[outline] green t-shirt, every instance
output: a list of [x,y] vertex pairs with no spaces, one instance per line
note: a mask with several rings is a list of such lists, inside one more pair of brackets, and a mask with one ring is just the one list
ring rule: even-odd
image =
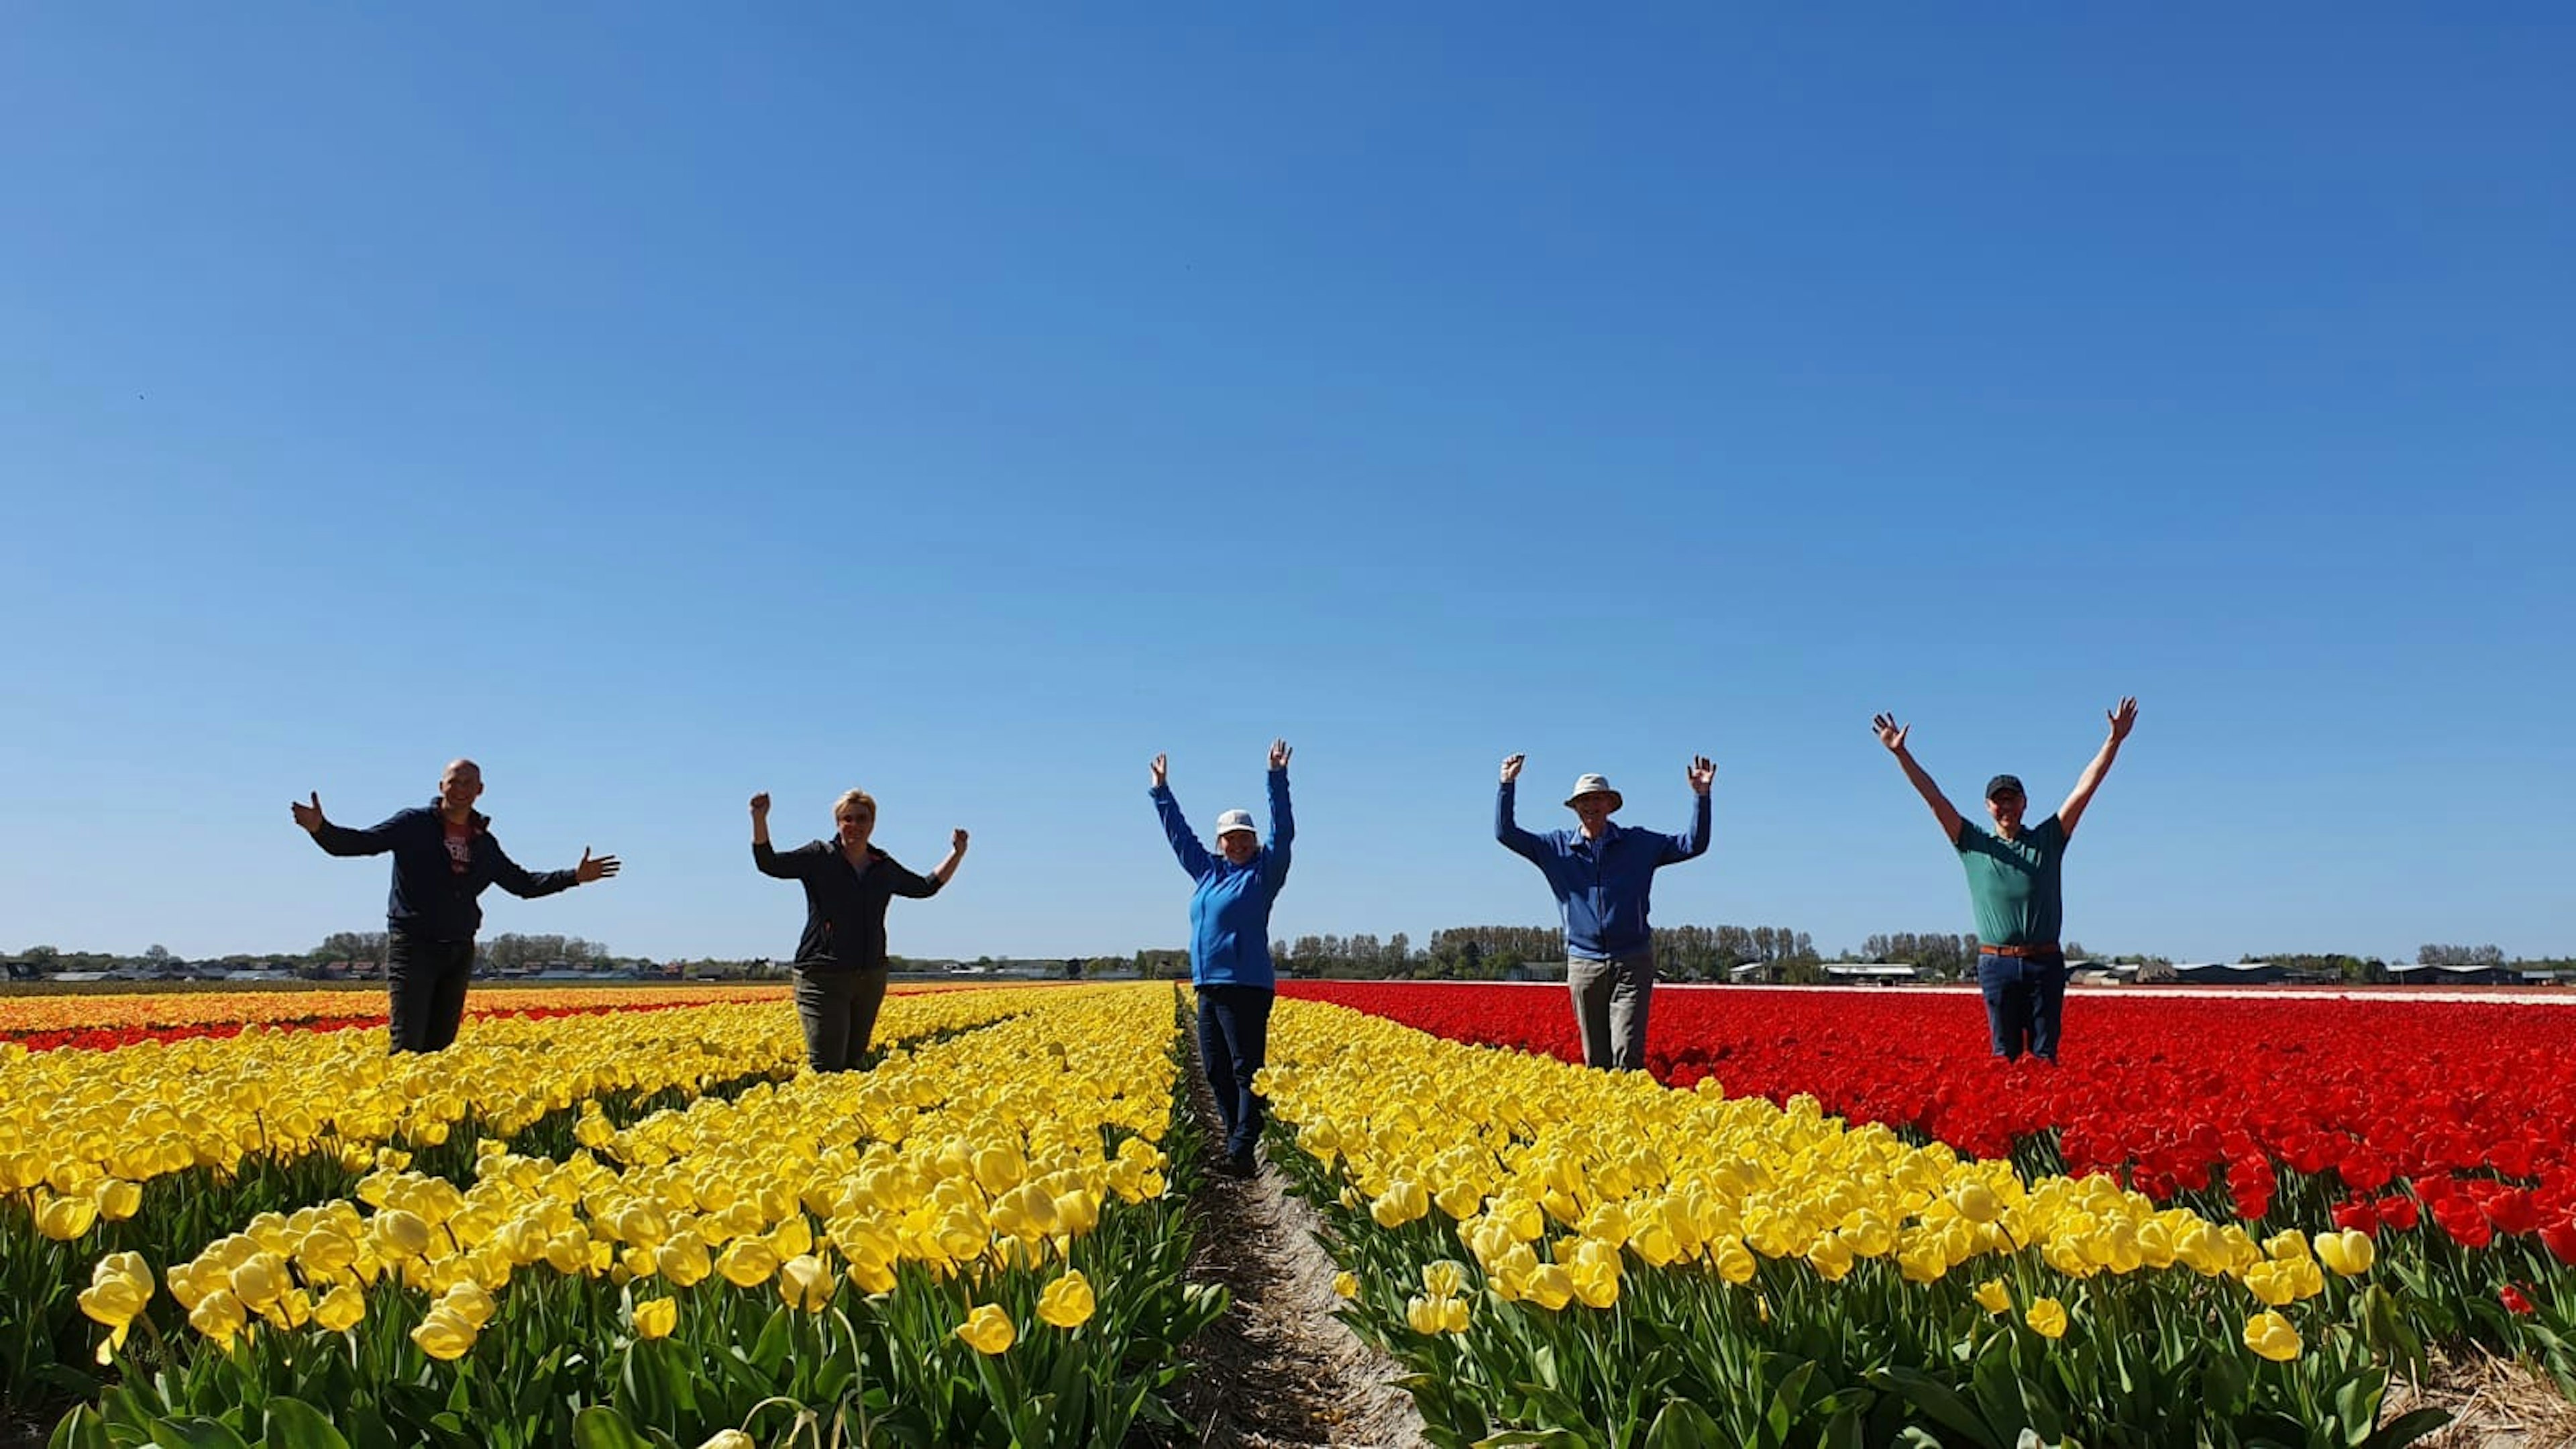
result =
[[2059,943],[2062,920],[2061,867],[2068,836],[2058,817],[2053,814],[2010,841],[1963,821],[1955,844],[1967,876],[1977,937],[1984,945],[2042,945]]

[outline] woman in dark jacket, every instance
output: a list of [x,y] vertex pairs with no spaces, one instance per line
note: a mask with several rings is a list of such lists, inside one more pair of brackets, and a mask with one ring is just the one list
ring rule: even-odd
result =
[[762,873],[803,884],[808,914],[794,960],[794,994],[806,1041],[809,1065],[817,1072],[848,1070],[858,1065],[868,1050],[889,977],[884,916],[891,897],[926,898],[938,892],[954,874],[968,846],[968,831],[955,829],[950,853],[927,878],[913,873],[869,843],[876,819],[876,802],[866,792],[854,789],[834,803],[835,836],[779,853],[770,844],[767,821],[770,799],[765,791],[750,798],[753,858]]

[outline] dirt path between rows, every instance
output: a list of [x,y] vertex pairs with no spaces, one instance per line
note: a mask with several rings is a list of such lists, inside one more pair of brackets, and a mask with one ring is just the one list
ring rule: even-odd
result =
[[[1352,1446],[1356,1449],[1414,1449],[1425,1444],[1421,1420],[1409,1394],[1394,1384],[1403,1368],[1364,1343],[1335,1317],[1334,1264],[1318,1242],[1319,1221],[1310,1207],[1286,1191],[1281,1174],[1266,1167],[1251,1181],[1212,1175],[1191,1206],[1195,1240],[1187,1277],[1225,1285],[1234,1300],[1227,1314],[1186,1347],[1192,1371],[1180,1387],[1177,1406],[1187,1428],[1182,1443],[1269,1449],[1285,1446]],[[1190,1070],[1192,1101],[1213,1145],[1223,1141],[1212,1098],[1197,1065],[1194,1042]]]

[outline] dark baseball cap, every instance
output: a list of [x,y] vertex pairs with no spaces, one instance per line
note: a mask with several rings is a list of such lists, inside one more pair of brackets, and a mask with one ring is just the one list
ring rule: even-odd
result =
[[1985,798],[1992,799],[2004,793],[2026,797],[2026,792],[2017,776],[2009,774],[1999,774],[1991,778],[1985,789]]

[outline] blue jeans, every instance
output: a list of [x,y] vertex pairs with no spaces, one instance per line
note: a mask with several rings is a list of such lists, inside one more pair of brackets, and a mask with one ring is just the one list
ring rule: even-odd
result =
[[2010,957],[1982,953],[1977,969],[1989,1019],[1993,1055],[2008,1060],[2017,1058],[2025,1048],[2038,1057],[2053,1063],[2057,1059],[2067,970],[2062,956]]
[[1253,1078],[1266,1061],[1267,1026],[1275,994],[1271,988],[1236,985],[1204,985],[1197,987],[1200,1048],[1205,1074],[1225,1130],[1227,1156],[1240,1159],[1252,1155],[1266,1119],[1266,1104],[1254,1091]]

